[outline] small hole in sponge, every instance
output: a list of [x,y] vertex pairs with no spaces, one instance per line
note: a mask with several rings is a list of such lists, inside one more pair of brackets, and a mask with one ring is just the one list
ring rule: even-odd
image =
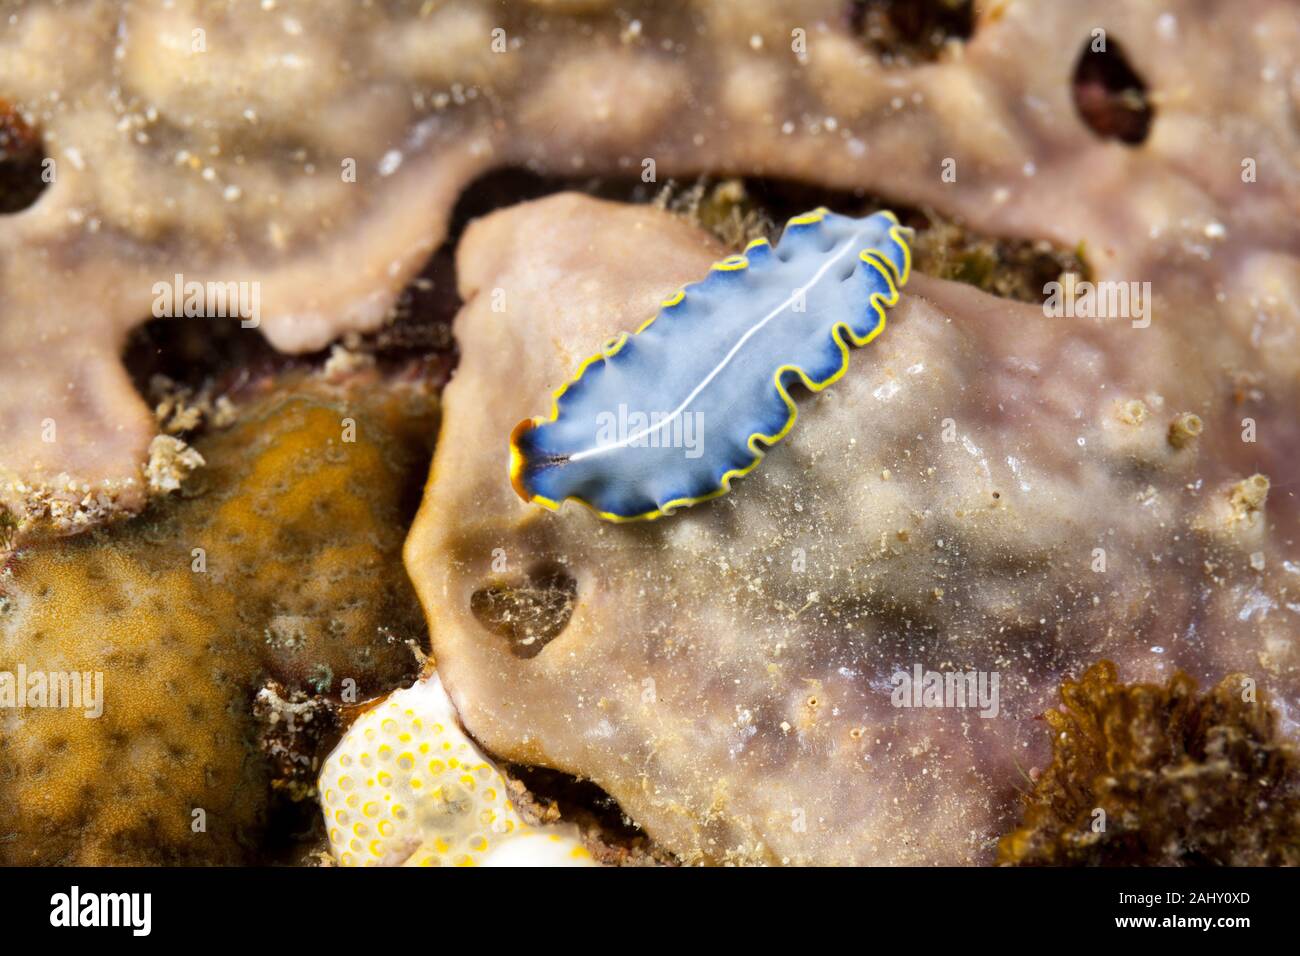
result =
[[515,584],[495,584],[480,589],[471,596],[471,611],[484,627],[507,640],[511,654],[524,659],[536,657],[548,643],[561,633],[571,618],[577,592],[577,581],[559,567],[547,566],[529,573],[523,582]]
[[11,104],[0,99],[0,214],[11,214],[27,209],[35,203],[47,185],[43,176],[46,157],[42,148],[40,136],[25,121]]
[[970,0],[853,0],[849,13],[850,27],[868,49],[880,57],[882,63],[903,66],[935,60],[950,41],[963,41],[970,38],[974,29],[974,3]]
[[1146,85],[1133,69],[1117,41],[1106,37],[1103,50],[1097,50],[1098,42],[1090,39],[1085,45],[1073,75],[1073,99],[1082,119],[1093,132],[1103,139],[1117,139],[1132,146],[1147,139],[1154,112],[1147,96]]

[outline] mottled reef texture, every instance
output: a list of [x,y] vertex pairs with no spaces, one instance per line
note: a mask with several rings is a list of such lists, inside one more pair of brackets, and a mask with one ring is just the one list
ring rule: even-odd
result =
[[[389,687],[405,665],[376,629],[392,617],[380,595],[405,587],[394,554],[404,528],[396,475],[425,453],[431,423],[363,428],[343,462],[322,454],[340,400],[286,398],[285,420],[197,444],[207,462],[163,505],[145,506],[191,467],[132,388],[119,354],[130,330],[150,315],[156,281],[258,282],[264,336],[281,352],[306,352],[385,322],[395,298],[444,239],[453,205],[484,172],[509,165],[552,176],[732,174],[795,180],[936,211],[978,237],[1079,251],[1093,279],[1151,282],[1151,322],[1046,318],[1041,310],[918,273],[884,334],[835,388],[804,402],[799,428],[730,498],[650,526],[617,527],[523,507],[505,481],[506,434],[612,332],[640,324],[662,298],[727,250],[667,213],[562,196],[478,222],[459,249],[462,354],[425,503],[405,556],[431,624],[440,672],[469,729],[495,756],[590,776],[666,849],[686,861],[993,862],[999,837],[1018,826],[1025,775],[1058,781],[1041,712],[1056,705],[1060,682],[1109,657],[1123,680],[1164,686],[1178,669],[1211,688],[1232,672],[1253,676],[1276,708],[1278,735],[1297,736],[1300,407],[1300,24],[1292,0],[1022,0],[981,3],[971,23],[938,23],[905,38],[876,5],[816,0],[417,2],[35,0],[8,4],[0,36],[0,152],[33,170],[42,151],[58,174],[33,205],[0,221],[0,547],[146,508],[137,521],[57,548],[32,545],[8,564],[1,664],[105,670],[111,708],[99,722],[54,712],[0,715],[5,860],[243,859],[262,812],[259,764],[242,761],[253,692],[273,677],[291,694],[313,678],[297,636],[341,670]],[[889,707],[889,676],[912,665],[1001,672],[1001,716]],[[219,595],[189,571],[190,549],[206,541]],[[1101,28],[1121,62],[1080,59]],[[190,805],[210,809],[205,845],[188,832]],[[299,470],[270,464],[296,447],[312,462]]]
[[[419,488],[434,426],[436,403],[421,386],[383,384],[371,373],[340,383],[280,380],[270,394],[250,398],[229,427],[195,441],[208,465],[133,521],[17,553],[0,576],[0,670],[103,672],[104,715],[91,720],[75,709],[0,710],[0,862],[14,864],[230,863],[260,859],[269,793],[268,770],[255,748],[254,696],[267,679],[285,696],[294,690],[338,696],[351,678],[359,701],[387,690],[415,668],[406,640],[420,640],[424,628],[398,558],[413,487]],[[194,808],[206,812],[206,833],[192,830]],[[355,425],[355,442],[343,441],[347,420]]]
[[1104,660],[1062,687],[1062,707],[1044,712],[1053,738],[1053,761],[1026,797],[1025,825],[999,842],[999,861],[1018,865],[1288,865],[1300,865],[1300,750],[1279,731],[1276,713],[1252,689],[1246,675],[1229,675],[1203,696],[1196,693],[1196,683],[1185,674],[1175,674],[1163,685],[1119,683],[1114,665]]
[[[140,471],[154,426],[117,361],[123,338],[152,309],[152,284],[180,272],[189,280],[260,281],[264,333],[283,351],[314,350],[346,330],[372,327],[441,239],[456,196],[485,169],[512,164],[561,175],[640,171],[650,158],[660,179],[703,171],[783,176],[841,188],[863,188],[910,206],[932,205],[986,233],[1083,245],[1099,277],[1153,280],[1161,320],[1185,325],[1187,352],[1170,355],[1207,399],[1223,387],[1263,396],[1260,418],[1294,395],[1299,278],[1294,218],[1300,203],[1294,74],[1300,31],[1290,0],[1059,3],[1051,0],[980,3],[968,40],[942,49],[933,63],[877,55],[890,32],[844,0],[703,0],[693,3],[534,2],[356,3],[351,0],[180,0],[170,3],[70,0],[14,4],[0,32],[0,88],[56,161],[57,179],[31,208],[0,223],[0,470],[0,496],[23,528],[75,529],[147,497]],[[1148,138],[1136,146],[1089,130],[1075,107],[1072,80],[1078,58],[1099,27],[1131,57],[1155,108]],[[1278,422],[1261,448],[1295,442],[1293,426]],[[1242,183],[1244,158],[1257,164],[1256,182]],[[944,159],[955,160],[956,183],[939,176]],[[45,442],[47,418],[57,424],[57,441]],[[355,183],[340,174],[354,160]]]
[[[1058,683],[1104,656],[1118,662],[1126,679],[1160,680],[1178,667],[1204,681],[1245,671],[1289,713],[1300,681],[1294,638],[1295,503],[1256,473],[1258,447],[1241,443],[1232,390],[1206,397],[1191,366],[1169,360],[1194,330],[1174,321],[1136,329],[1124,320],[1045,319],[1043,310],[916,274],[877,342],[853,354],[849,374],[832,388],[804,399],[796,430],[727,497],[651,524],[611,525],[574,506],[557,515],[520,503],[504,478],[506,434],[518,419],[547,410],[551,392],[609,334],[637,327],[667,293],[704,273],[722,250],[709,237],[666,213],[567,194],[513,208],[474,223],[459,246],[461,366],[444,393],[445,420],[425,501],[406,548],[406,563],[427,610],[438,668],[469,729],[493,752],[515,762],[544,764],[595,780],[654,838],[685,861],[990,863],[999,836],[1014,826],[1027,773],[1048,763],[1050,738],[1038,716],[1056,703]],[[934,671],[998,671],[1001,714],[986,720],[972,710],[893,708],[891,676],[918,663]],[[1199,436],[1185,434],[1192,411],[1204,422]]]

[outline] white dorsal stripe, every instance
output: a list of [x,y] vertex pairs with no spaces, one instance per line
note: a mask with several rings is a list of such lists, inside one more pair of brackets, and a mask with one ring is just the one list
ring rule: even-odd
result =
[[785,300],[779,304],[746,332],[702,381],[674,410],[654,425],[648,426],[616,442],[576,452],[568,457],[570,461],[577,461],[628,446],[641,439],[662,429],[681,416],[693,401],[730,362],[751,337],[819,282],[830,269],[848,252],[857,248],[856,234],[845,243],[844,249],[825,263],[806,284],[798,288]]

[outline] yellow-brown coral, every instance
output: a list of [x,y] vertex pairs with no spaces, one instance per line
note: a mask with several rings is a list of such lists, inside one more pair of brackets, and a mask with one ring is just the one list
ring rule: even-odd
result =
[[267,802],[266,771],[253,752],[253,695],[268,675],[290,688],[365,698],[392,687],[415,663],[401,641],[417,637],[423,627],[399,561],[409,493],[422,479],[434,417],[433,400],[418,387],[384,385],[372,374],[360,385],[328,386],[310,379],[249,403],[231,428],[195,442],[208,465],[188,480],[181,495],[165,498],[132,522],[19,554],[6,573],[0,627],[0,670],[103,672],[104,711],[97,720],[70,709],[0,710],[0,800],[9,808],[0,849],[3,863],[232,862],[249,859]]

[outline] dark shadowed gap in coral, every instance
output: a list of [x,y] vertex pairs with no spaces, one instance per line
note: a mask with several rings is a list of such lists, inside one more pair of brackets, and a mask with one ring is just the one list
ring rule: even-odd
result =
[[277,718],[275,705],[260,695],[254,700],[253,711],[258,729],[256,748],[271,769],[270,790],[263,836],[256,849],[256,859],[260,865],[303,865],[317,863],[316,856],[328,842],[314,787],[319,765],[334,748],[341,737],[346,708],[320,695],[308,697],[302,692],[292,693],[274,680],[268,680],[263,688],[273,691],[272,702],[291,700],[296,704],[307,704],[309,719],[285,720],[282,714]]
[[[152,404],[152,381],[158,375],[196,391],[202,388],[236,397],[247,387],[283,372],[321,367],[331,354],[331,349],[289,356],[274,349],[257,329],[245,329],[235,319],[196,317],[192,318],[154,318],[143,323],[132,332],[123,350],[123,360],[137,390]],[[414,363],[438,385],[447,380],[457,358],[450,324],[461,304],[455,289],[453,243],[448,242],[430,258],[418,276],[400,293],[386,324],[372,333],[345,336],[342,344],[351,351],[371,355],[387,371],[407,370]]]
[[914,264],[917,270],[933,276],[969,284],[995,295],[1029,303],[1041,303],[1045,298],[1044,286],[1068,271],[1086,279],[1091,273],[1080,249],[1065,249],[1044,241],[991,237],[974,231],[933,209],[913,207],[860,191],[830,189],[793,181],[767,178],[717,179],[702,177],[690,184],[645,184],[638,178],[587,177],[583,178],[545,177],[514,167],[489,173],[475,181],[464,193],[453,215],[449,241],[454,241],[472,219],[502,207],[570,189],[614,201],[654,203],[688,219],[717,236],[726,246],[737,250],[758,234],[776,240],[786,219],[822,205],[842,214],[864,215],[882,208],[892,209],[906,225],[915,229]]
[[239,390],[245,382],[264,379],[295,366],[299,360],[277,353],[257,330],[242,328],[235,318],[155,318],[137,326],[130,335],[123,351],[123,360],[137,390],[152,404],[151,381],[156,375],[166,376],[177,383],[196,388],[210,383],[220,395]]
[[749,199],[777,224],[820,205],[845,214],[864,215],[880,209],[891,209],[915,234],[912,244],[914,269],[928,275],[973,286],[985,292],[1020,302],[1038,304],[1046,299],[1045,285],[1070,272],[1084,279],[1092,275],[1081,248],[1065,249],[1045,241],[993,237],[973,231],[958,220],[947,217],[932,208],[909,206],[857,191],[836,191],[788,181],[755,179],[743,182]]
[[848,14],[850,28],[869,50],[888,65],[907,66],[935,60],[950,42],[968,40],[974,32],[975,8],[974,0],[852,0]]
[[0,99],[0,214],[10,214],[23,211],[33,205],[48,185],[46,178],[46,158],[39,134],[25,122],[12,105]]
[[1104,139],[1116,139],[1131,146],[1146,141],[1155,110],[1147,97],[1147,87],[1132,67],[1121,45],[1113,38],[1103,35],[1089,40],[1085,43],[1073,76],[1072,90],[1074,102],[1085,124],[1098,136]]
[[654,847],[648,836],[622,809],[617,802],[596,784],[550,768],[505,763],[502,768],[508,777],[524,785],[526,793],[512,796],[523,817],[545,823],[561,820],[577,824],[586,835],[596,837],[599,844],[592,852],[600,862],[621,864],[655,862],[676,863]]

